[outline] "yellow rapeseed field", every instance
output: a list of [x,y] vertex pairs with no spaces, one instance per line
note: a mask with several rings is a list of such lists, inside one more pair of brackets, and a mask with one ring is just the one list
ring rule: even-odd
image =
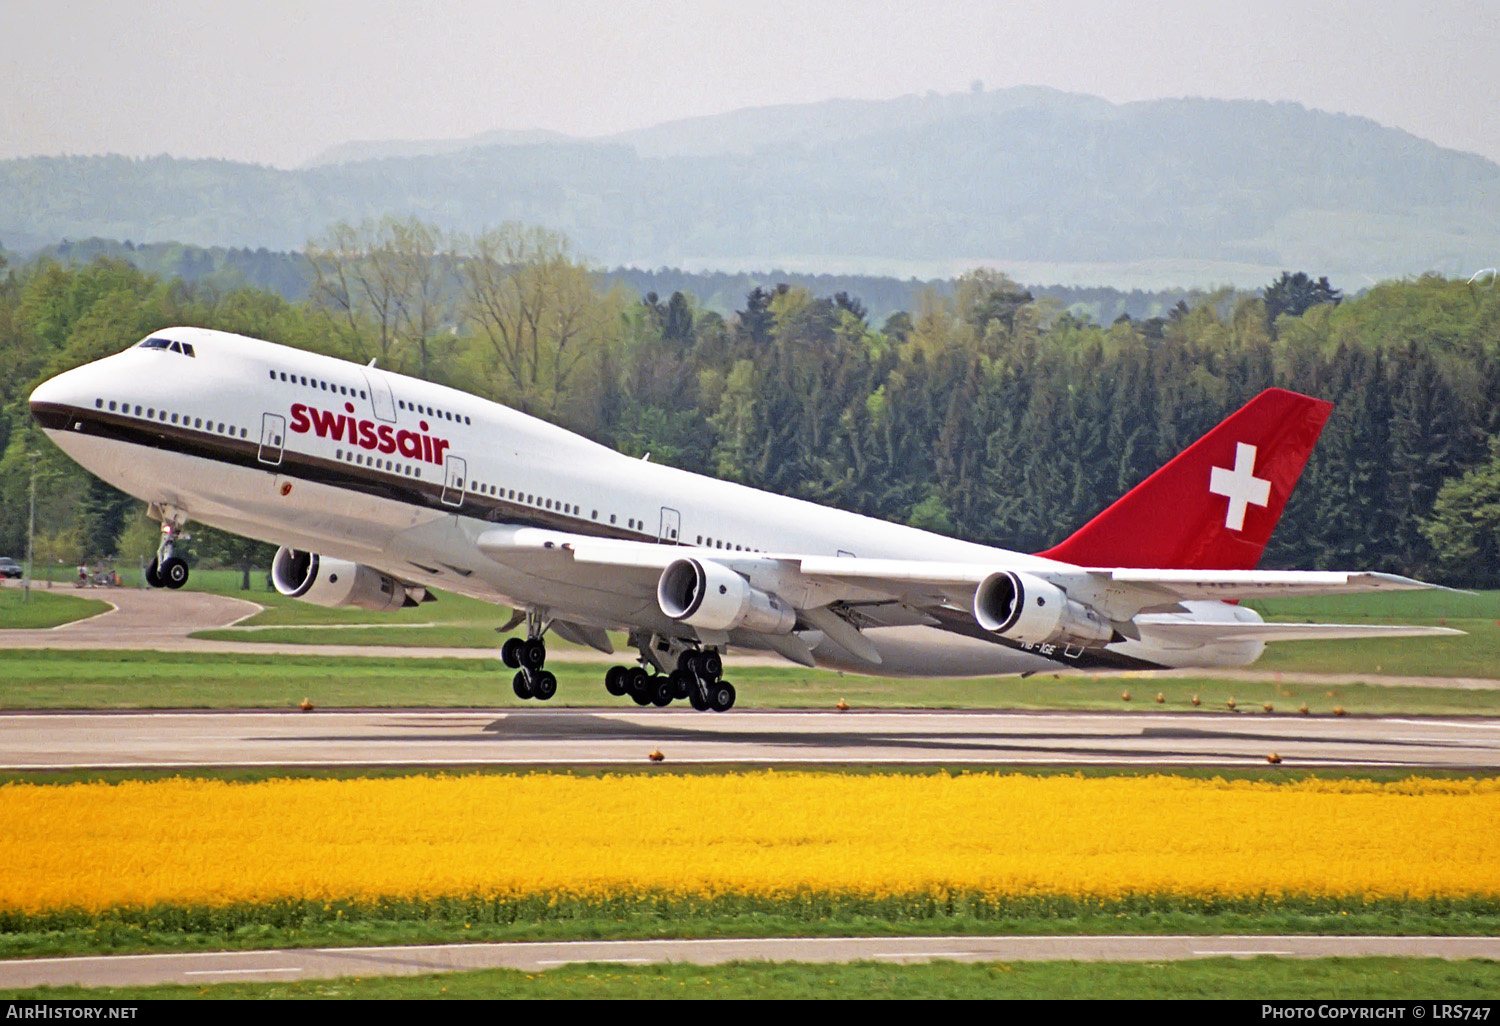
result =
[[349,780],[286,780],[245,784],[186,780],[57,786],[0,786],[0,910],[28,912],[155,905],[228,905],[272,900],[548,896],[589,899],[641,893],[707,897],[729,893],[772,897],[817,892],[883,897],[928,893],[1115,898],[1136,894],[1188,896],[1465,897],[1500,895],[1500,781],[1307,781],[1287,784],[1155,777],[1082,778],[984,774],[912,776],[760,771],[739,775],[466,776]]

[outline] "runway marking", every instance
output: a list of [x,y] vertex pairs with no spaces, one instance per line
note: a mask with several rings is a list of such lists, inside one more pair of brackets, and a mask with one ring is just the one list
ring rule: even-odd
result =
[[1495,730],[1500,729],[1500,725],[1493,722],[1474,722],[1463,719],[1442,720],[1438,719],[1419,720],[1398,718],[1390,718],[1387,722],[1409,725],[1422,726],[1443,726],[1462,727],[1473,729]]
[[629,958],[625,957],[605,958],[595,958],[582,956],[575,959],[537,959],[537,965],[565,965],[583,962],[613,964],[649,964],[654,960],[646,958]]
[[982,953],[971,951],[936,951],[932,952],[875,953],[869,957],[880,959],[906,959],[917,958],[926,959],[976,957]]
[[188,976],[217,975],[246,974],[281,973],[293,973],[305,971],[300,967],[292,967],[290,968],[238,969],[208,970],[194,970],[184,971],[183,975]]
[[1216,951],[1195,949],[1191,954],[1205,956],[1256,956],[1260,955],[1279,956],[1291,956],[1296,953],[1292,951],[1266,950],[1228,950]]

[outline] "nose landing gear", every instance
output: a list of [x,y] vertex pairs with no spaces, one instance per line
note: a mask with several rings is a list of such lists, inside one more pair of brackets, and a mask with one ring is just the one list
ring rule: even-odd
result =
[[189,568],[187,562],[173,554],[177,542],[187,540],[190,536],[183,531],[185,520],[179,513],[163,511],[161,532],[162,538],[156,556],[147,567],[145,574],[148,585],[155,588],[165,587],[179,590],[189,579]]

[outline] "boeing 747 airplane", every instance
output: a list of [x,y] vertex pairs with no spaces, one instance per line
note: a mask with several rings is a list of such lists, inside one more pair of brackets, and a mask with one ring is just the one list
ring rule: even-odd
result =
[[608,692],[662,707],[683,698],[700,710],[729,710],[736,694],[722,672],[729,649],[769,650],[797,663],[873,674],[932,677],[1248,665],[1271,641],[1461,633],[1440,628],[1264,622],[1239,599],[1425,588],[1421,582],[1384,573],[1261,571],[1256,566],[1332,406],[1277,388],[1263,392],[1063,542],[1032,555],[958,540],[624,456],[558,427],[466,393],[386,371],[228,333],[179,326],[157,332],[123,352],[53,377],[29,397],[34,418],[63,451],[100,478],[145,501],[162,526],[161,547],[147,574],[152,585],[181,588],[190,570],[176,549],[190,520],[279,545],[271,575],[278,591],[319,605],[391,610],[426,600],[437,587],[503,604],[517,611],[505,629],[526,626],[500,649],[518,697],[548,700],[558,685],[546,666],[546,633],[611,653],[610,631],[624,631],[639,658],[604,675]]

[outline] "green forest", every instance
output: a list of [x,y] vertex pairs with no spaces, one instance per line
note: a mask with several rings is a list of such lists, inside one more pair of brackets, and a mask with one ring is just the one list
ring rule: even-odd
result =
[[[163,278],[112,258],[68,266],[46,258],[0,268],[0,555],[24,554],[31,488],[35,489],[37,564],[116,558],[131,566],[155,541],[141,504],[92,478],[61,454],[31,423],[26,397],[46,377],[120,350],[156,329],[181,323],[232,331],[424,377],[511,405],[636,456],[944,533],[1029,552],[1057,542],[1257,392],[1279,385],[1332,401],[1337,406],[1262,564],[1271,568],[1381,569],[1469,587],[1500,585],[1500,291],[1492,277],[1469,281],[1432,276],[1384,282],[1347,297],[1313,274],[1286,273],[1257,293],[1195,293],[1161,317],[1095,323],[993,271],[979,268],[874,324],[859,296],[785,285],[751,290],[730,317],[704,308],[691,294],[635,294],[603,282],[561,235],[512,223],[475,237],[453,237],[419,220],[336,225],[306,249],[313,280],[306,299],[295,303],[267,289]],[[262,558],[264,550],[201,530],[196,555],[210,563]]]

